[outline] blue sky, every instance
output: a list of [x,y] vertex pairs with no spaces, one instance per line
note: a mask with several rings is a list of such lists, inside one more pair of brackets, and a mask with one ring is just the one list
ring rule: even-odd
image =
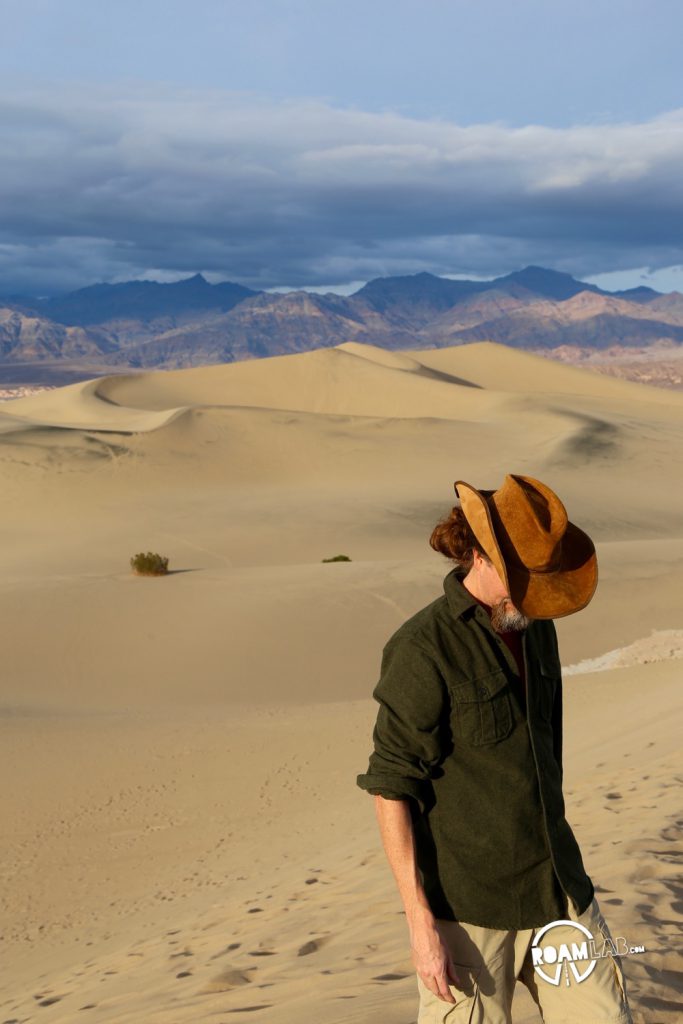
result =
[[665,290],[683,286],[683,186],[683,75],[680,69],[683,5],[672,0],[575,0],[476,0],[346,0],[276,0],[120,1],[109,6],[81,0],[0,0],[4,48],[0,103],[0,291],[53,291],[103,280],[148,276],[168,281],[195,271],[264,288],[312,287],[348,290],[370,277],[426,270],[447,275],[493,276],[534,262],[617,288],[644,282]]

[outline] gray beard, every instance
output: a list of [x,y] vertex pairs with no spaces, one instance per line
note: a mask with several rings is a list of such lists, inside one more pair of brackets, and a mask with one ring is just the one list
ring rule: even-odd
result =
[[492,606],[491,615],[491,623],[494,630],[500,633],[511,631],[524,631],[529,625],[531,620],[520,611],[514,607],[508,598],[503,598],[499,602]]

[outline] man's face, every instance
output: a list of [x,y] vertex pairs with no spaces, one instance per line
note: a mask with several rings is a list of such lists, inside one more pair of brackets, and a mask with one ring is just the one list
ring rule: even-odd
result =
[[496,632],[519,631],[526,629],[530,623],[530,619],[517,609],[511,600],[506,586],[492,563],[475,551],[474,558],[473,571],[476,577],[477,596],[487,604],[491,606],[491,623]]
[[506,600],[510,603],[510,597],[504,582],[498,573],[492,562],[475,551],[473,569],[476,574],[477,584],[480,598],[492,607]]

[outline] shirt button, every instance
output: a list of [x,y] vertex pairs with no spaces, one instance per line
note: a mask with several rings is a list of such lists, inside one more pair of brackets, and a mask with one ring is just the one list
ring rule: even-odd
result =
[[487,696],[487,691],[486,687],[482,686],[478,687],[480,696],[484,697]]

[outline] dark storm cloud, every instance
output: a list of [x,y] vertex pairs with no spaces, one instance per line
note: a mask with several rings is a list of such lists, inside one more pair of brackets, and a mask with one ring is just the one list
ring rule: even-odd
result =
[[37,288],[46,291],[144,275],[162,278],[201,270],[257,287],[339,284],[386,274],[415,272],[497,274],[532,261],[583,275],[642,266],[657,268],[683,263],[683,189],[680,171],[683,155],[683,111],[644,123],[550,128],[532,126],[515,130],[499,124],[467,126],[333,108],[314,101],[269,102],[242,94],[167,91],[150,87],[109,90],[89,88],[30,93],[0,104],[4,159],[0,167],[0,289],[5,292]]

